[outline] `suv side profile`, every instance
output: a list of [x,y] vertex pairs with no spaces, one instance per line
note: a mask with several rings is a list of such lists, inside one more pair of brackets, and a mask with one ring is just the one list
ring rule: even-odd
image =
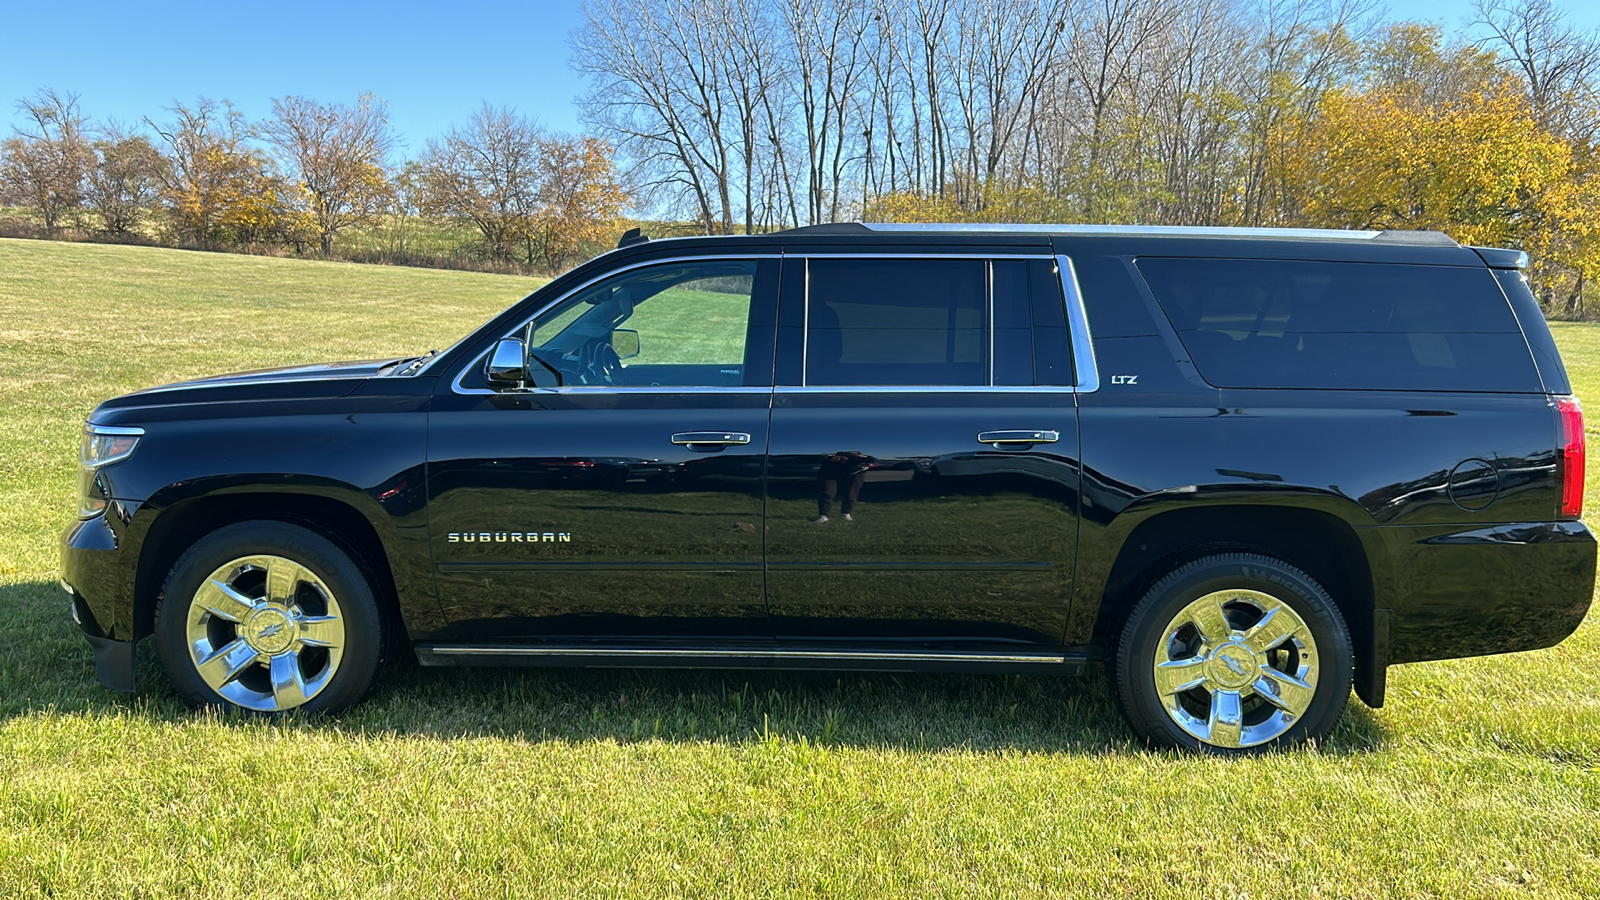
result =
[[170,681],[187,702],[265,712],[342,710],[366,695],[384,658],[408,645],[424,665],[764,667],[1073,674],[1102,661],[1130,726],[1151,745],[1241,754],[1327,735],[1354,692],[1379,707],[1390,664],[1551,647],[1580,625],[1593,595],[1597,543],[1580,520],[1585,459],[1581,413],[1516,251],[1463,247],[1440,233],[1075,226],[850,225],[746,236],[645,241],[635,238],[541,288],[450,348],[421,357],[258,371],[154,388],[103,402],[84,425],[78,519],[63,536],[63,581],[105,686],[133,691],[135,642],[152,635]]

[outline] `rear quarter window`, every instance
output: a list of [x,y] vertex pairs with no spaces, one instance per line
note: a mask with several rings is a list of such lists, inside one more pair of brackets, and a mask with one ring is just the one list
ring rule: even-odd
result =
[[1543,392],[1524,336],[1501,289],[1487,268],[1274,260],[1143,258],[1136,265],[1174,325],[1201,376],[1216,387],[1515,392]]

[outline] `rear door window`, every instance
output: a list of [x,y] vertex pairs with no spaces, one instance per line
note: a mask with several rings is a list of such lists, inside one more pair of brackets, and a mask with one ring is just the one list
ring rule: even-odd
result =
[[1234,388],[1306,388],[1542,392],[1542,387],[1518,323],[1491,272],[1482,268],[1276,260],[1143,258],[1136,265],[1172,321],[1200,374],[1214,386]]
[[989,339],[985,261],[974,259],[949,259],[812,258],[808,266],[804,379],[808,386],[907,386],[930,385],[973,386],[989,384]]

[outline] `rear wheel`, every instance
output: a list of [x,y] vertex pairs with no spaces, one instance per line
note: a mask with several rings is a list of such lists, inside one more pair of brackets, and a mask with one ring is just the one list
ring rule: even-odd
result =
[[305,528],[282,522],[256,521],[225,527],[198,542],[180,558],[169,575],[157,606],[155,629],[158,652],[175,688],[192,705],[230,706],[263,714],[292,710],[337,711],[357,702],[370,687],[381,660],[381,618],[371,585],[362,570],[331,541]]
[[1353,673],[1350,636],[1339,610],[1324,589],[1306,573],[1279,560],[1260,555],[1237,553],[1205,557],[1176,569],[1152,587],[1135,608],[1121,638],[1113,673],[1120,705],[1133,728],[1153,744],[1232,754],[1319,738],[1333,729],[1347,703]]

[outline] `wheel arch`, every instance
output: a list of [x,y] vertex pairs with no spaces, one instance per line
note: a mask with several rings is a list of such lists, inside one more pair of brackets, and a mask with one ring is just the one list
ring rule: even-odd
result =
[[1357,694],[1371,707],[1382,706],[1387,653],[1387,619],[1381,603],[1386,576],[1381,558],[1359,529],[1346,518],[1329,510],[1295,505],[1226,503],[1222,504],[1176,504],[1153,510],[1125,524],[1128,531],[1105,566],[1103,589],[1078,596],[1087,604],[1098,602],[1088,642],[1099,647],[1113,647],[1131,611],[1148,590],[1167,573],[1192,560],[1220,552],[1253,552],[1279,559],[1305,571],[1328,591],[1349,626],[1355,657]]
[[319,490],[270,490],[243,488],[216,491],[167,500],[142,541],[134,586],[133,628],[135,641],[153,633],[156,604],[164,581],[179,557],[202,536],[229,525],[252,520],[283,521],[309,529],[333,542],[368,573],[392,640],[405,637],[405,625],[396,578],[385,537],[379,533],[380,525],[340,491],[324,487]]

